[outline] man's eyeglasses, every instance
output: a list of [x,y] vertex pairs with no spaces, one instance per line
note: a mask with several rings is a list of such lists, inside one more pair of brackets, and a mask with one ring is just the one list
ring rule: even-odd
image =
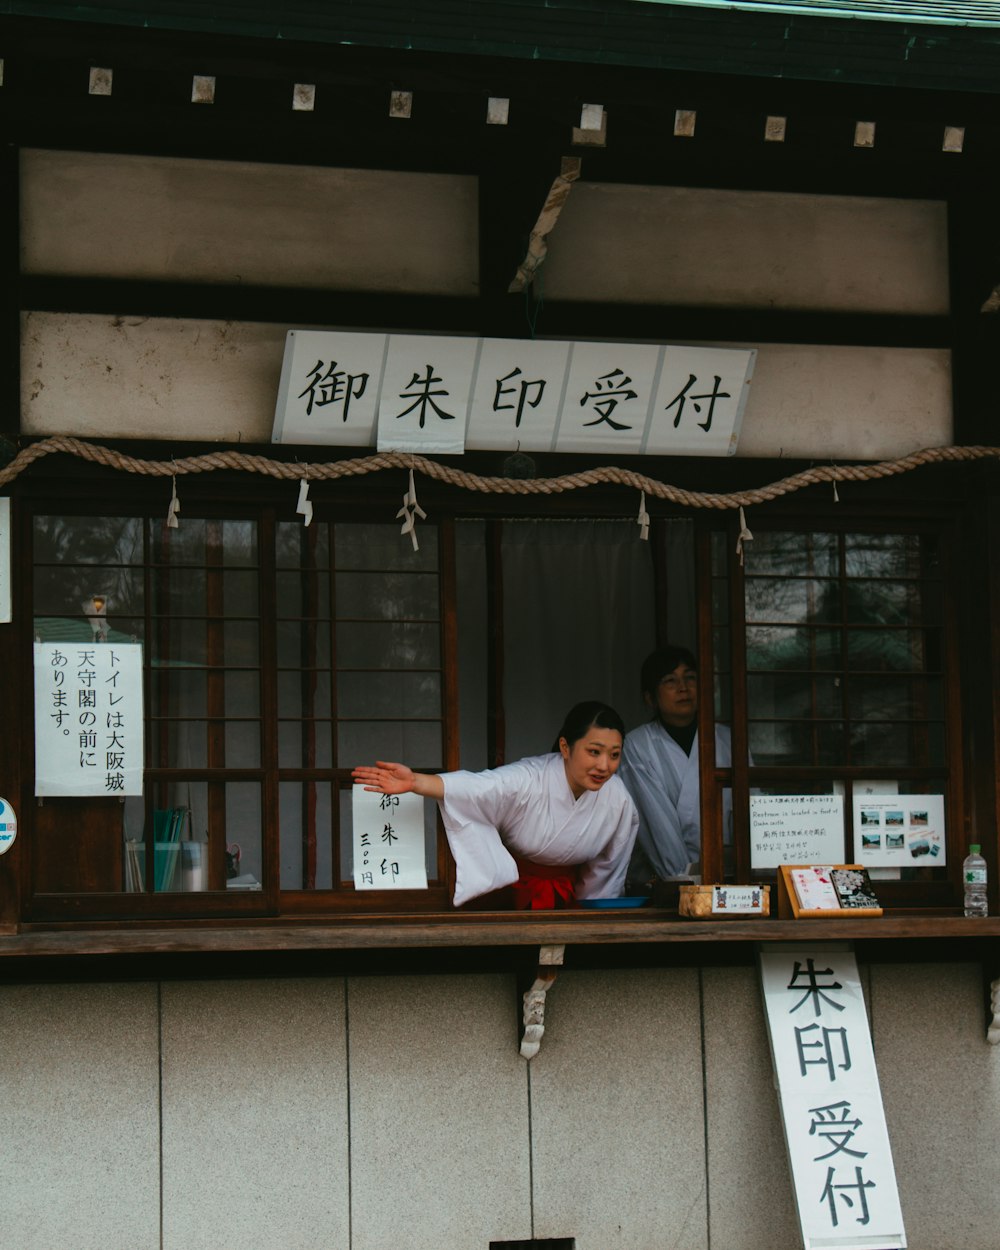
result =
[[659,683],[660,686],[672,691],[678,690],[683,687],[692,687],[697,685],[697,674],[693,672],[689,672],[679,676],[672,674],[668,675],[662,678]]

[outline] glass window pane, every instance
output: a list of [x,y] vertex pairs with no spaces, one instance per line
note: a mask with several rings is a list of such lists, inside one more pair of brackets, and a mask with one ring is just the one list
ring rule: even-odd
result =
[[206,521],[201,518],[185,516],[176,529],[169,528],[162,520],[150,526],[151,554],[153,563],[188,566],[206,564]]
[[227,570],[222,573],[223,583],[223,611],[226,616],[257,616],[259,609],[258,584],[258,576],[256,572]]
[[746,620],[751,621],[768,621],[793,624],[820,624],[838,622],[841,616],[839,583],[826,580],[767,578],[748,578],[746,582]]
[[[225,786],[225,837],[229,856],[227,872],[227,891],[260,891],[263,882],[262,861],[262,827],[260,786],[257,782],[243,783],[228,782]],[[234,868],[235,876],[228,876]]]
[[846,575],[850,578],[864,577],[887,578],[910,577],[940,577],[939,541],[932,536],[905,534],[847,534],[845,538]]
[[260,681],[258,672],[235,671],[229,670],[224,673],[225,693],[225,715],[233,717],[256,717],[260,715]]
[[208,662],[207,623],[202,619],[170,619],[161,615],[154,621],[150,643],[150,654],[153,665],[189,665],[206,666]]
[[181,715],[199,717],[207,715],[207,684],[205,671],[196,669],[174,669],[160,668],[153,674],[149,684],[152,714],[158,716],[176,716]]
[[335,526],[335,540],[336,565],[337,569],[431,570],[437,569],[437,528],[430,524],[420,523],[419,551],[413,551],[409,537],[401,534],[397,524],[372,525],[368,524],[340,523]]
[[229,768],[254,768],[260,766],[260,723],[256,721],[225,721],[225,766]]
[[143,560],[143,519],[135,517],[98,517],[51,515],[38,515],[33,520],[34,559],[37,564],[94,564],[115,566],[124,565],[141,565]]
[[850,738],[850,763],[857,765],[866,765],[880,768],[889,766],[910,767],[942,767],[945,763],[945,743],[944,726],[938,723],[915,725],[892,723],[865,722],[852,724]]
[[330,618],[330,575],[325,572],[289,572],[281,571],[276,574],[276,590],[277,616],[284,619],[293,618],[306,618],[310,620],[326,620]]
[[944,720],[943,685],[938,678],[879,676],[852,678],[848,687],[852,719],[897,720]]
[[937,671],[940,666],[940,630],[897,630],[865,629],[848,634],[848,661],[850,669],[877,672],[893,671],[904,672]]
[[808,722],[796,721],[768,722],[754,721],[749,724],[750,750],[755,766],[832,766],[845,761],[847,749],[843,723],[839,722]]
[[881,625],[904,625],[939,624],[941,619],[941,587],[935,587],[929,591],[926,583],[881,581],[859,579],[847,584],[845,598],[847,618],[850,623]]
[[791,675],[749,675],[747,684],[749,716],[756,719],[787,718],[832,718],[841,715],[843,702],[840,679],[832,674],[811,675]]
[[142,616],[144,600],[142,570],[119,567],[67,564],[58,566],[36,567],[34,574],[34,604],[36,615],[78,618],[89,629],[88,618],[96,614],[106,618],[106,623],[121,629],[120,618],[135,615]]
[[332,715],[329,672],[313,670],[280,671],[277,675],[278,703],[278,715],[282,717],[315,716],[328,717]]
[[285,890],[333,889],[334,833],[333,824],[332,785],[325,782],[282,782],[279,787],[280,859],[280,887]]
[[389,673],[341,673],[338,677],[338,712],[342,717],[357,718],[388,718],[400,715],[415,717],[435,717],[440,715],[440,678],[438,674],[397,672]]
[[338,619],[373,620],[437,620],[439,615],[438,580],[436,575],[425,574],[377,573],[338,573],[336,578]]
[[223,625],[224,651],[225,661],[228,665],[256,667],[260,664],[259,626],[257,621],[226,621]]
[[377,759],[404,762],[416,770],[440,769],[443,765],[440,722],[342,721],[338,726],[338,767],[348,768]]
[[329,527],[327,523],[314,521],[307,529],[299,522],[279,522],[276,526],[276,564],[279,569],[329,568]]
[[246,520],[223,520],[222,525],[223,563],[227,566],[257,567],[257,522]]
[[747,667],[751,670],[764,670],[817,669],[836,670],[840,663],[841,634],[839,630],[823,630],[774,626],[751,626],[746,629]]
[[751,576],[760,573],[790,577],[809,576],[827,578],[839,576],[838,538],[836,534],[801,532],[775,532],[755,529],[753,541],[744,545],[744,564],[746,575]]
[[151,723],[150,758],[154,767],[177,768],[203,768],[208,766],[207,723],[202,720],[161,721],[153,719]]
[[402,669],[407,668],[436,668],[440,666],[440,630],[437,624],[391,623],[342,623],[337,624],[337,659],[339,669],[366,668]]
[[295,621],[281,621],[276,626],[278,666],[283,667],[302,666],[329,669],[331,662],[329,623],[325,622],[318,625]]
[[283,720],[278,722],[278,738],[279,766],[283,768],[327,768],[333,766],[332,747],[332,728],[330,722],[321,720]]
[[204,569],[155,569],[151,578],[151,587],[153,611],[156,616],[180,616],[195,617],[204,616],[207,610],[206,575]]

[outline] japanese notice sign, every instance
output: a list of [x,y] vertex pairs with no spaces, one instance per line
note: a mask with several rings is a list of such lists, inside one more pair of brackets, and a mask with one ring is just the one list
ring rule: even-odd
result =
[[34,648],[35,717],[35,794],[41,796],[142,795],[143,777],[143,727],[142,646],[136,643],[35,643]]
[[750,810],[751,865],[753,869],[774,868],[786,863],[836,863],[842,861],[844,849],[843,796],[824,794],[820,795],[750,795]]
[[919,794],[915,795],[894,794],[889,796],[855,794],[853,802],[855,860],[861,865],[890,867],[915,866],[940,866],[946,862],[944,799],[942,795]]
[[355,888],[359,890],[384,889],[427,889],[427,881],[424,845],[424,800],[415,794],[387,795],[368,791],[356,784],[353,788],[353,859]]
[[485,449],[633,454],[727,455],[735,452],[757,352],[751,350],[645,344],[488,339],[289,330],[272,433],[275,442],[373,446],[383,450],[448,453]]
[[854,1250],[890,1250],[907,1246],[864,999],[854,954],[845,948],[809,943],[802,948],[763,947],[759,959],[766,1018],[801,1231],[806,1250],[850,1247]]

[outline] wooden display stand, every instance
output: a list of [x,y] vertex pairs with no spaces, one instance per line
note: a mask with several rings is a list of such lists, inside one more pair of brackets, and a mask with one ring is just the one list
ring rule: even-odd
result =
[[[777,877],[777,910],[779,919],[790,919],[829,918],[836,916],[878,917],[883,915],[883,908],[845,908],[839,905],[835,908],[813,909],[801,909],[790,874],[795,869],[817,867],[811,864],[780,865]],[[860,870],[865,866],[856,864],[833,864],[824,867]]]

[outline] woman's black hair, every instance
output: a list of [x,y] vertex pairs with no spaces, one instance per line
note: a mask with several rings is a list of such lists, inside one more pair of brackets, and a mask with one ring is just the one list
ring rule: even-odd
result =
[[565,739],[570,747],[581,738],[593,727],[618,731],[624,740],[625,734],[625,727],[622,719],[615,709],[600,701],[586,701],[577,704],[567,713],[552,750],[559,751],[561,739]]
[[642,665],[640,677],[642,693],[650,695],[655,700],[656,692],[662,678],[672,673],[682,664],[697,671],[697,662],[692,652],[685,647],[668,644],[649,654]]

